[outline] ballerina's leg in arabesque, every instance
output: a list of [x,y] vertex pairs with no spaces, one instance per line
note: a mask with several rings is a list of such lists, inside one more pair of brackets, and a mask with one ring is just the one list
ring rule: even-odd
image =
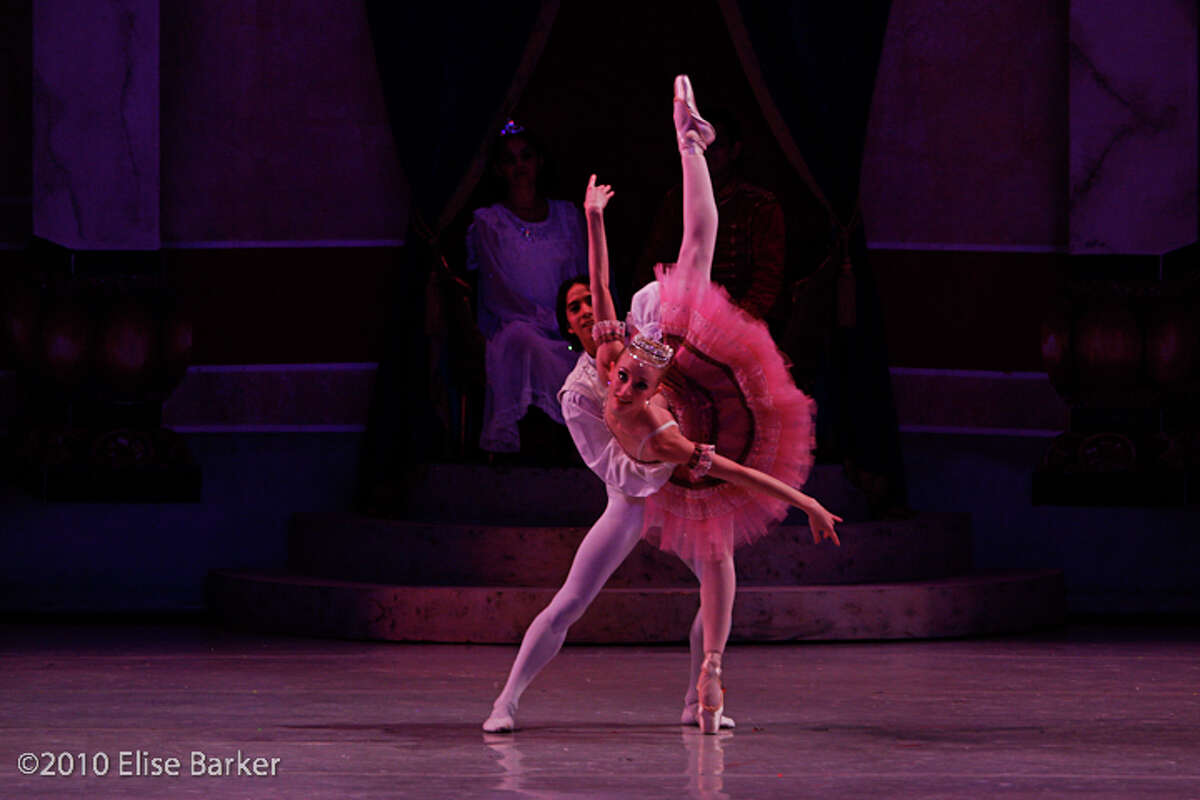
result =
[[[715,138],[715,131],[698,113],[689,79],[682,75],[675,79],[674,119],[681,158],[684,234],[671,280],[680,290],[671,292],[671,302],[686,310],[708,305],[703,296],[711,297],[711,269],[718,224],[717,208],[704,151]],[[720,726],[723,712],[722,658],[731,627],[732,609],[736,586],[733,553],[736,542],[726,541],[726,546],[693,547],[692,564],[700,579],[701,608],[698,616],[704,656],[698,670],[696,690],[700,727],[706,733],[715,733]],[[808,512],[815,542],[826,538],[838,543],[833,523],[842,521],[811,498],[776,478],[718,455],[708,446],[709,476],[755,491],[762,492]],[[656,456],[668,460],[687,459],[689,446],[696,447],[689,466],[701,455],[703,446],[688,442],[675,430],[657,440]],[[774,388],[786,395],[804,399],[787,378]],[[774,344],[766,340],[767,358],[779,359]],[[810,422],[802,412],[790,422],[806,427]],[[751,324],[738,320],[730,320],[736,326]],[[671,315],[678,321],[677,308]],[[661,314],[667,319],[666,305]]]
[[[715,130],[698,114],[689,78],[680,74],[675,80],[673,113],[681,161],[684,232],[675,268],[685,283],[685,297],[709,282],[718,226],[718,214],[711,180],[704,151],[715,138]],[[731,628],[732,609],[736,586],[733,556],[730,552],[718,560],[700,559],[693,567],[700,579],[701,604],[699,613],[703,658],[697,670],[695,689],[699,706],[698,717],[703,730],[712,733],[719,725],[724,703],[721,680],[722,658]],[[685,704],[689,709],[693,689],[689,688]]]

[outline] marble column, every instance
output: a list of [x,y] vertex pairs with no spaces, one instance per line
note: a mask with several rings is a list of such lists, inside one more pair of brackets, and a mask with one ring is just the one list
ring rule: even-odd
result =
[[1072,254],[1161,254],[1197,240],[1197,7],[1194,0],[1146,0],[1140,3],[1087,0],[1070,0],[1069,178],[1070,182],[1069,246]]
[[35,235],[75,250],[151,250],[160,247],[159,44],[159,0],[35,0],[33,16],[33,229]]

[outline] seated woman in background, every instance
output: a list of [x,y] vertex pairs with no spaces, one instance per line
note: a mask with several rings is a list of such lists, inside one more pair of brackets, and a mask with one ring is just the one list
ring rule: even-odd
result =
[[479,300],[477,321],[487,341],[486,363],[487,379],[480,447],[488,452],[509,453],[522,449],[518,424],[533,407],[559,424],[564,423],[556,395],[577,358],[559,332],[555,309],[556,289],[562,282],[586,270],[586,243],[580,211],[570,202],[547,199],[538,184],[543,165],[542,147],[529,132],[510,120],[493,148],[490,173],[501,184],[501,201],[475,211],[467,236],[467,269],[478,270]]

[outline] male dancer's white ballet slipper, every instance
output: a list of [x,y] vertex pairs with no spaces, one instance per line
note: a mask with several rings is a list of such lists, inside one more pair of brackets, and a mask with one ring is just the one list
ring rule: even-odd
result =
[[489,717],[483,724],[482,728],[485,733],[510,733],[516,730],[515,720],[512,714],[507,712],[498,711],[494,709]]
[[697,689],[699,697],[699,708],[698,719],[701,732],[705,734],[716,734],[720,728],[723,714],[725,689],[722,683],[722,669],[721,665],[722,653],[718,651],[707,651],[701,668]]
[[716,139],[716,132],[712,125],[701,117],[696,107],[694,95],[690,80],[686,74],[677,75],[674,81],[674,119],[680,152],[686,155],[700,155]]
[[[680,724],[687,726],[695,726],[699,724],[699,716],[700,707],[698,702],[685,705],[681,717]],[[734,719],[722,713],[720,725],[721,729],[732,729],[736,727]]]

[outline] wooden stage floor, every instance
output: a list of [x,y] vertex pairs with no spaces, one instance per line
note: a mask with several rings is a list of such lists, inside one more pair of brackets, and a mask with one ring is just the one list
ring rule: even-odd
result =
[[488,736],[478,729],[516,651],[510,646],[407,645],[255,636],[199,625],[8,623],[0,625],[0,793],[5,798],[314,798],[801,797],[1200,798],[1200,628],[1079,626],[1034,636],[948,641],[733,646],[726,656],[728,707],[737,729],[711,738],[678,725],[687,659],[684,647],[567,647],[525,694],[516,735]]

